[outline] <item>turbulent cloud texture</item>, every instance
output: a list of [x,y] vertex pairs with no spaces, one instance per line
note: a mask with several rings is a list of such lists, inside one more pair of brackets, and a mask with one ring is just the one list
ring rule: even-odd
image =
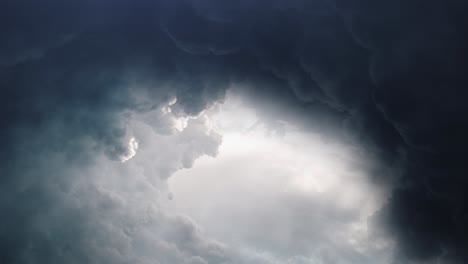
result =
[[[464,88],[467,83],[467,3],[457,0],[437,1],[433,0],[329,1],[284,0],[230,1],[200,0],[109,1],[8,0],[0,2],[0,141],[2,148],[0,152],[0,263],[275,263],[267,255],[242,251],[209,238],[192,220],[167,208],[167,178],[180,169],[191,167],[195,160],[204,155],[215,156],[222,139],[203,112],[224,101],[227,88],[235,90],[254,108],[265,125],[280,132],[282,121],[287,121],[307,131],[317,128],[321,133],[344,139],[363,148],[380,163],[370,172],[371,180],[393,191],[385,206],[369,219],[395,240],[396,250],[391,263],[467,263],[468,255],[466,155],[468,147],[467,94]],[[314,263],[306,259],[294,259],[291,263]]]
[[217,114],[207,111],[223,135],[223,139],[217,158],[203,157],[196,161],[193,167],[176,172],[169,180],[169,186],[173,194],[173,201],[177,210],[191,216],[204,227],[207,233],[228,244],[252,252],[263,252],[279,263],[389,263],[393,250],[393,239],[378,232],[379,228],[368,222],[376,210],[381,208],[389,193],[385,186],[369,180],[368,176],[379,163],[359,146],[315,132],[310,128],[306,130],[283,122],[284,127],[276,126],[274,130],[253,110],[240,103],[230,92]]

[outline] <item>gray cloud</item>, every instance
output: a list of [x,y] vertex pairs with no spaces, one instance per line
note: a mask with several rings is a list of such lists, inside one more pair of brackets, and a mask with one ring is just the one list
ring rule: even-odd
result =
[[[395,188],[392,198],[375,218],[398,242],[399,253],[394,261],[403,263],[439,261],[465,263],[467,246],[465,178],[466,130],[465,84],[466,4],[459,1],[332,1],[242,1],[223,3],[208,0],[178,1],[86,1],[72,3],[50,0],[39,4],[34,1],[7,1],[0,4],[0,121],[1,126],[0,207],[3,217],[0,229],[0,260],[5,263],[104,262],[131,263],[152,261],[155,255],[161,263],[227,263],[236,257],[259,264],[261,257],[240,256],[218,243],[207,238],[186,218],[171,215],[158,203],[146,219],[131,219],[145,214],[149,202],[126,196],[143,187],[148,196],[165,191],[165,180],[178,169],[190,167],[195,159],[203,155],[216,155],[221,135],[206,132],[207,124],[203,119],[191,119],[223,99],[227,88],[233,86],[249,97],[266,123],[274,127],[282,120],[292,120],[304,129],[319,126],[362,146],[382,164],[375,167],[374,177]],[[169,115],[161,112],[173,98],[178,98]],[[135,154],[128,144],[133,136],[140,144]],[[131,235],[126,233],[132,222],[137,230]],[[160,221],[161,229],[145,223]],[[121,178],[121,183],[113,183],[111,175]],[[154,242],[154,256],[146,246]],[[403,175],[387,172],[389,166]],[[108,161],[131,158],[124,163]],[[146,166],[134,167],[139,161]]]

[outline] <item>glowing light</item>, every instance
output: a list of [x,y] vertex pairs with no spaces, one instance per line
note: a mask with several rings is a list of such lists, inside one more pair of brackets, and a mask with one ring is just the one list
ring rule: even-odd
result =
[[135,156],[139,146],[138,145],[138,141],[133,137],[131,137],[128,143],[126,152],[125,154],[120,156],[120,160],[121,162],[125,162],[129,160]]
[[[315,223],[321,230],[315,231],[323,234],[331,242],[352,248],[359,253],[377,247],[368,240],[367,218],[382,206],[386,194],[370,182],[366,172],[371,161],[359,153],[359,147],[332,139],[324,140],[325,135],[321,135],[311,130],[304,131],[285,122],[285,133],[276,133],[274,129],[263,124],[253,109],[246,108],[237,98],[229,98],[226,102],[216,110],[206,112],[203,116],[210,119],[214,128],[224,137],[217,157],[203,157],[197,160],[192,168],[176,172],[169,180],[170,189],[174,196],[172,202],[176,209],[189,215],[208,229],[208,233],[218,239],[232,243],[253,239],[249,230],[259,229],[265,222],[278,232],[267,235],[266,245],[276,244],[280,248],[306,222]],[[232,239],[232,234],[227,226],[243,226],[240,230],[236,230],[238,238]],[[344,221],[337,225],[335,221]],[[313,233],[309,239],[314,240]]]

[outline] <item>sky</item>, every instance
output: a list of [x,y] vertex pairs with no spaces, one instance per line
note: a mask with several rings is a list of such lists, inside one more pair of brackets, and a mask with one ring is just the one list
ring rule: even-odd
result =
[[468,131],[467,84],[468,5],[463,1],[369,0],[108,0],[61,1],[5,0],[0,5],[0,263],[13,264],[97,263],[156,264],[461,264],[468,262],[467,138]]

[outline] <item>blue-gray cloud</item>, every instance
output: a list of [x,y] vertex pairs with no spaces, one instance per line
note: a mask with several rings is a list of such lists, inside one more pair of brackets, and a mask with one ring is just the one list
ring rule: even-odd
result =
[[[135,231],[139,239],[130,239],[125,233],[129,225],[116,223],[113,217],[133,208],[126,199],[101,190],[97,180],[109,160],[120,160],[133,154],[128,144],[140,131],[132,129],[132,122],[139,120],[152,129],[140,137],[162,135],[175,138],[172,147],[165,145],[155,156],[162,160],[141,179],[152,178],[145,186],[153,186],[162,192],[165,178],[178,169],[189,166],[200,155],[215,155],[220,141],[219,135],[199,132],[206,126],[193,122],[182,132],[174,131],[173,120],[196,116],[215,103],[223,100],[227,88],[235,84],[255,102],[260,101],[259,114],[273,124],[278,119],[292,119],[306,127],[317,125],[359,142],[388,166],[393,166],[406,172],[400,179],[375,169],[375,180],[395,183],[393,196],[375,218],[397,241],[399,252],[394,262],[424,261],[466,262],[468,249],[465,162],[467,145],[466,98],[466,4],[460,1],[302,1],[230,1],[223,3],[208,0],[102,1],[25,1],[5,1],[0,4],[0,141],[2,145],[0,173],[0,208],[2,212],[2,224],[0,228],[0,262],[5,263],[99,263],[106,262],[129,263],[151,261],[131,259],[149,254],[144,241],[153,241],[141,230]],[[157,235],[162,243],[155,246],[159,263],[229,263],[230,251],[200,235],[192,223],[164,215],[155,217],[183,229],[181,233],[169,231]],[[172,108],[174,117],[160,116],[160,110],[174,98],[178,99]],[[199,142],[192,148],[188,147],[188,142]]]

